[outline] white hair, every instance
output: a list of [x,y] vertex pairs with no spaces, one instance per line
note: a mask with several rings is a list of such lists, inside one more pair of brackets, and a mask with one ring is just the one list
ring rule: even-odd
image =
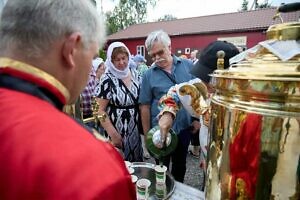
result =
[[75,32],[79,32],[81,35],[84,47],[87,48],[93,43],[98,43],[101,47],[105,41],[105,26],[100,15],[98,15],[95,6],[88,0],[9,0],[3,9],[0,20],[0,53],[7,51],[13,51],[17,50],[22,52],[29,57],[39,57],[47,54],[53,43]]
[[148,36],[145,42],[146,49],[149,51],[152,47],[155,42],[161,42],[165,47],[169,47],[171,44],[171,40],[168,34],[162,30],[156,30],[158,31],[151,32]]

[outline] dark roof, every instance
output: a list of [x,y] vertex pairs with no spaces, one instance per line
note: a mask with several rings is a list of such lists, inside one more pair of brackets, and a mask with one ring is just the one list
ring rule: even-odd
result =
[[[213,15],[179,19],[169,21],[153,22],[133,25],[112,35],[108,36],[108,40],[130,39],[139,38],[143,38],[147,36],[152,31],[161,29],[167,32],[171,36],[181,35],[200,34],[204,34],[216,32],[232,32],[258,30],[267,29],[270,25],[275,24],[281,23],[279,19],[274,20],[272,19],[276,12],[276,8],[271,8],[267,9],[264,9],[240,12]],[[296,11],[298,12],[282,13],[281,14],[284,22],[298,21],[300,13],[300,11]]]

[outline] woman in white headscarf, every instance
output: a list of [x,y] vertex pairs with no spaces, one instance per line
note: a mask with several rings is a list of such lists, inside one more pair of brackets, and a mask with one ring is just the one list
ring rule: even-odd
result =
[[96,73],[96,78],[100,80],[100,79],[102,75],[105,71],[106,67],[105,69],[105,65],[104,62],[102,58],[96,57],[98,58],[96,58],[92,61],[92,65]]
[[107,58],[105,62],[106,70],[100,80],[100,87],[101,87],[98,101],[100,106],[99,111],[99,119],[103,128],[104,128],[111,139],[112,144],[123,151],[124,159],[132,162],[137,161],[143,161],[143,153],[139,127],[139,110],[138,101],[140,78],[136,70],[129,68],[129,63],[130,53],[127,47],[122,42],[114,42],[108,47],[107,54]]
[[106,67],[105,69],[105,65],[104,62],[102,58],[96,57],[98,58],[96,58],[92,61],[92,65],[94,69],[94,70],[96,73],[96,78],[95,82],[96,82],[95,86],[94,91],[95,96],[98,96],[100,93],[100,79],[102,75],[103,74],[104,74]]

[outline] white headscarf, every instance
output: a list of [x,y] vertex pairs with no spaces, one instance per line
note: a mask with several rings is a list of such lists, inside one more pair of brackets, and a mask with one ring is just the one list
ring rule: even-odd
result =
[[114,42],[110,44],[107,51],[107,58],[105,62],[106,68],[106,70],[110,71],[113,75],[120,79],[122,79],[126,78],[129,74],[129,60],[127,66],[124,70],[120,70],[116,68],[112,62],[111,58],[113,50],[118,47],[123,47],[127,50],[128,54],[128,60],[131,54],[130,53],[130,52],[124,43],[120,42]]
[[98,57],[96,58],[92,61],[92,65],[95,71],[97,71],[100,65],[100,64],[104,63],[103,59]]

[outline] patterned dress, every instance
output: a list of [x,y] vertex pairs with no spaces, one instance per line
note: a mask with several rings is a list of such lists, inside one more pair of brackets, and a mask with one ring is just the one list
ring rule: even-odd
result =
[[141,140],[140,136],[139,125],[139,114],[138,99],[140,84],[140,77],[136,70],[131,70],[131,87],[128,89],[122,80],[117,78],[109,71],[102,75],[100,82],[100,93],[98,97],[100,98],[109,100],[109,103],[106,109],[106,111],[112,123],[118,132],[122,137],[124,159],[132,162],[143,161],[143,153]]

